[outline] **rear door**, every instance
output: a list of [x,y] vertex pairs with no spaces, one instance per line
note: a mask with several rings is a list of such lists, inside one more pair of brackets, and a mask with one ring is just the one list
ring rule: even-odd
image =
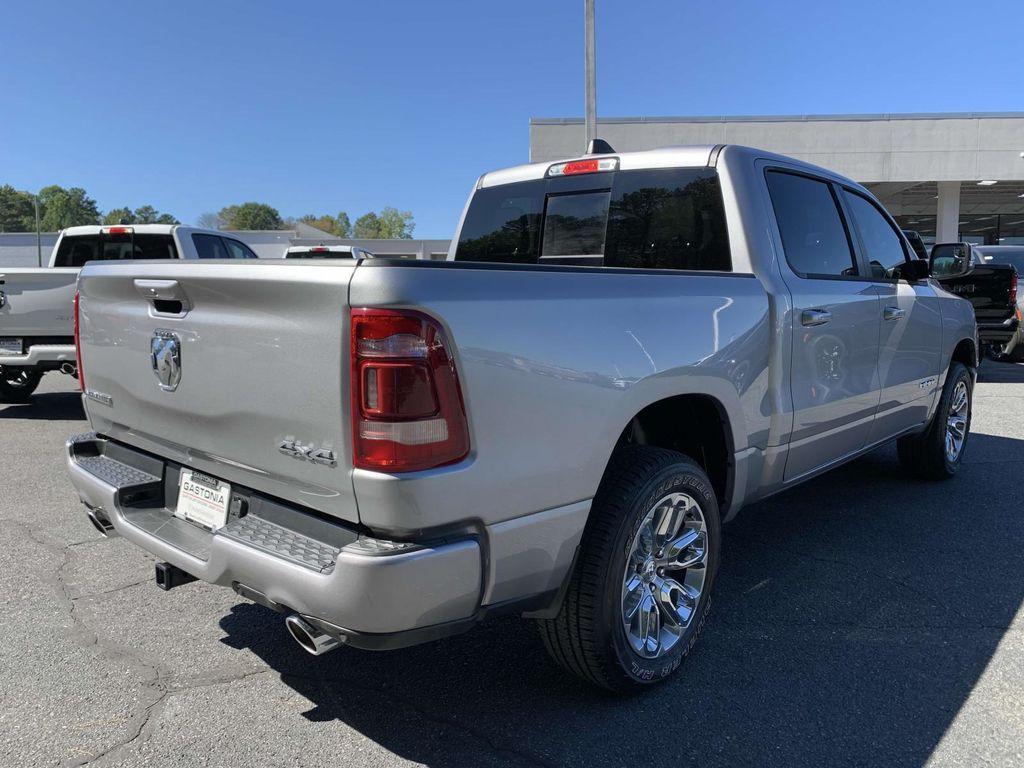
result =
[[926,421],[933,396],[937,388],[942,334],[941,317],[937,295],[927,279],[911,283],[901,277],[901,268],[911,257],[897,227],[874,201],[854,190],[843,188],[842,196],[864,267],[870,276],[879,299],[879,375],[881,395],[870,438],[873,443],[895,435]]
[[[348,395],[348,284],[356,265],[298,264],[268,260],[216,263],[184,260],[159,264],[95,264],[84,268],[80,282],[80,327],[86,400],[93,428],[106,435],[220,478],[349,520],[356,520],[350,476],[351,438]],[[333,455],[334,463],[314,462],[281,447],[286,441]]]
[[784,478],[791,481],[865,447],[878,403],[878,301],[873,282],[862,274],[854,252],[852,238],[841,213],[837,190],[829,180],[774,167],[765,173],[784,257],[779,264],[793,301],[790,324],[793,342],[791,371],[794,423]]

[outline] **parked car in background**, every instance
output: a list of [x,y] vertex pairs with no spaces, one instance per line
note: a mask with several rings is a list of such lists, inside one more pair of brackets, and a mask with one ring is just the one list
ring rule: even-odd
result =
[[981,247],[964,243],[935,244],[931,253],[932,273],[945,289],[968,300],[973,307],[978,327],[979,337],[985,351],[997,354],[1015,339],[1020,323],[1018,312],[1018,277],[1016,269],[1009,264],[983,260]]
[[[644,687],[671,676],[693,646],[707,618],[722,546],[721,527],[745,505],[787,489],[894,439],[906,472],[937,480],[957,473],[968,438],[978,350],[972,306],[938,287],[876,198],[854,181],[797,160],[743,147],[718,145],[587,156],[496,171],[478,179],[446,262],[376,258],[296,264],[94,263],[82,270],[77,308],[84,399],[93,432],[68,441],[68,471],[93,525],[107,536],[116,532],[159,558],[157,583],[168,589],[199,577],[280,612],[297,643],[315,655],[344,644],[373,650],[410,645],[465,630],[489,615],[512,611],[538,620],[547,649],[566,670],[616,692]],[[168,308],[139,284],[171,290],[181,303]]]
[[303,258],[308,259],[363,258],[372,258],[373,254],[356,246],[342,245],[321,245],[312,246],[291,246],[284,252],[284,258],[289,259]]
[[0,268],[0,402],[20,402],[31,396],[46,371],[57,371],[76,376],[77,366],[73,340],[72,303],[79,270],[87,263],[97,260],[114,260],[256,258],[256,254],[244,243],[227,233],[177,225],[148,224],[127,226],[82,226],[68,228],[61,233],[54,247],[48,268]]
[[[1020,275],[1024,273],[1024,245],[987,245],[974,247],[982,262],[988,265],[993,264],[1011,265],[1016,271],[1019,279]],[[1015,314],[1017,325],[1013,338],[1001,347],[998,351],[999,356],[1015,362],[1024,362],[1024,297],[1018,289],[1016,297],[1016,309]]]

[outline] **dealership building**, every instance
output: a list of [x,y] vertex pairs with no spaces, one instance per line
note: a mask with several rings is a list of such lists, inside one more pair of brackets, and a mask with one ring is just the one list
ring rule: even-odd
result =
[[[790,156],[833,170],[865,185],[879,198],[903,228],[919,231],[926,243],[964,241],[989,244],[1024,244],[1024,112],[1020,113],[969,113],[723,117],[635,117],[598,119],[597,134],[619,152],[689,144],[742,144]],[[530,125],[530,160],[544,162],[581,154],[586,129],[581,118],[533,118]]]

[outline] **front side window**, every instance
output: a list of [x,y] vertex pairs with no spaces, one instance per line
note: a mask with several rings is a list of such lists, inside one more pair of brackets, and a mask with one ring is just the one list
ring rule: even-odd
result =
[[673,168],[596,173],[584,176],[520,182],[482,189],[475,194],[465,217],[455,257],[459,261],[485,261],[507,263],[533,263],[654,269],[731,271],[731,261],[723,198],[716,170],[708,168]]
[[857,275],[857,269],[849,239],[829,184],[823,181],[800,175],[779,171],[768,171],[766,175],[770,197],[778,225],[787,262],[796,273],[804,277],[851,277]]
[[102,233],[94,235],[76,235],[66,236],[61,239],[54,261],[55,267],[80,267],[92,260],[107,260],[172,259],[177,257],[177,252],[171,235],[140,234],[119,234],[113,235]]
[[221,238],[217,236],[213,235],[194,233],[192,239],[200,259],[224,259],[229,258],[227,251]]
[[899,277],[899,270],[906,262],[906,258],[902,238],[874,204],[859,194],[844,189],[844,196],[850,211],[869,265],[870,276],[875,279],[895,279]]

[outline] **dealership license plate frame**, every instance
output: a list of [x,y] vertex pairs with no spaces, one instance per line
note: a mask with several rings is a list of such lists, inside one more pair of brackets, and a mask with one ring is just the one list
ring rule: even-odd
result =
[[219,479],[195,470],[182,468],[179,478],[179,488],[177,506],[174,512],[175,516],[209,531],[215,531],[227,524],[231,495],[231,485]]
[[5,354],[24,355],[24,339],[20,337],[0,337],[0,354]]

